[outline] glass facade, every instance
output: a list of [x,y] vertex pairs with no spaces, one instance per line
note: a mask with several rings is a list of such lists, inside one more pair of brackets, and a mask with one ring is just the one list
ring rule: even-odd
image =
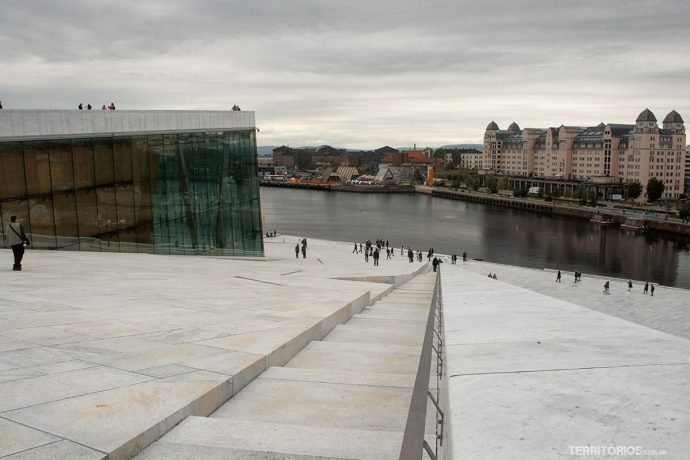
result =
[[12,214],[19,216],[35,248],[70,250],[218,255],[263,256],[263,246],[256,157],[255,135],[253,130],[215,130],[211,132],[180,132],[142,135],[138,134],[82,138],[0,142],[0,232],[4,232]]

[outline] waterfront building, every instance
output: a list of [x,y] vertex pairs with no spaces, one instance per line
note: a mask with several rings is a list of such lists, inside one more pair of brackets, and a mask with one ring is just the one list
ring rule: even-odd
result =
[[273,150],[273,164],[276,166],[284,166],[289,169],[297,167],[301,169],[308,169],[316,164],[323,164],[335,167],[344,166],[350,166],[353,161],[351,153],[344,149],[337,149],[327,145],[316,148],[311,147],[297,148],[291,148],[284,145]]
[[449,148],[446,147],[435,150],[434,156],[443,158],[443,166],[445,167],[452,166],[460,168],[477,170],[482,169],[483,155],[481,151],[474,148]]
[[262,256],[263,248],[257,167],[254,113],[242,111],[135,111],[1,110],[0,118],[0,228],[4,230],[12,214],[19,216],[31,238],[35,248],[168,254],[243,255]]
[[417,166],[410,165],[394,166],[386,164],[381,164],[375,179],[377,182],[386,183],[409,184],[417,185],[424,183],[424,176]]
[[[674,110],[665,117],[660,129],[656,117],[649,109],[645,109],[637,118],[634,124],[600,124],[590,127],[561,126],[557,128],[535,129],[531,128],[521,129],[516,123],[512,123],[507,130],[501,130],[493,120],[487,127],[484,136],[484,149],[481,174],[490,175],[501,175],[551,180],[579,181],[606,186],[638,181],[645,189],[649,179],[655,177],[663,182],[665,187],[662,198],[673,199],[679,198],[684,192],[683,182],[686,141],[684,122],[681,116]],[[646,202],[646,190],[639,199]]]
[[348,166],[342,166],[337,168],[336,174],[339,178],[341,182],[346,182],[350,180],[354,177],[356,177],[360,174],[356,167]]
[[686,148],[685,171],[685,192],[686,198],[690,197],[690,145]]

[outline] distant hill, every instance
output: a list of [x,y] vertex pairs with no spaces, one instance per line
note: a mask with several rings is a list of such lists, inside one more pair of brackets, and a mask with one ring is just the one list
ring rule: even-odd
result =
[[444,145],[437,148],[448,148],[467,149],[473,148],[483,152],[483,144],[453,144],[449,145]]
[[257,146],[257,154],[260,156],[271,156],[273,152],[272,153],[272,150],[280,146]]
[[[464,149],[474,148],[480,151],[483,151],[483,144],[452,144],[450,145],[446,145],[434,148],[434,149],[441,148],[466,148]],[[280,146],[257,146],[257,154],[260,156],[271,156],[274,149]],[[346,148],[345,150],[352,151],[369,150],[373,150],[376,148],[368,149],[354,149]],[[408,146],[406,147],[395,147],[399,150],[408,150],[413,148]],[[297,148],[306,148],[308,147],[317,148],[322,146],[301,146]],[[418,149],[422,149],[425,147],[418,147]],[[335,148],[339,147],[333,146]]]

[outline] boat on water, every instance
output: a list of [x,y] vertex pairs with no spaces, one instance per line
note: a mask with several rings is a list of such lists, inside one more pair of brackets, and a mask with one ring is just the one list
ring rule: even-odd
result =
[[642,233],[647,231],[647,225],[644,219],[630,218],[626,218],[624,222],[619,226],[623,229]]
[[597,214],[591,219],[589,221],[596,224],[605,226],[609,225],[613,225],[618,224],[608,216]]

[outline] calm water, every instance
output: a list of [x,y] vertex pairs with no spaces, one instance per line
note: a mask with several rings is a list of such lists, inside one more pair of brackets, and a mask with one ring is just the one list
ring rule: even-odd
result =
[[663,285],[690,288],[690,238],[656,233],[639,235],[616,228],[601,227],[584,220],[541,215],[529,212],[417,195],[339,193],[261,187],[261,201],[264,229],[277,229],[279,233],[351,242],[380,238],[389,240],[398,250],[401,244],[425,251],[430,247],[444,254],[468,252],[469,256],[492,262],[539,268],[551,268],[572,271],[576,269],[588,273],[655,282]]

